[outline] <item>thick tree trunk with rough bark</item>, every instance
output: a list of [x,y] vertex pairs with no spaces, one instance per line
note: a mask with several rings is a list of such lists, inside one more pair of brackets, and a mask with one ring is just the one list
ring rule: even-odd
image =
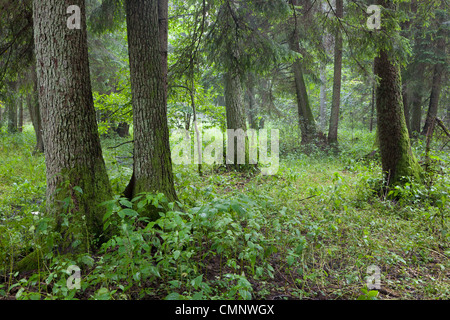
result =
[[245,131],[247,127],[246,120],[243,108],[242,97],[242,89],[239,75],[228,71],[225,75],[225,101],[226,109],[227,129],[241,129]]
[[158,20],[159,32],[161,57],[161,61],[163,82],[165,85],[165,95],[167,100],[168,76],[168,0],[158,0]]
[[[167,118],[166,85],[167,71],[162,57],[166,55],[162,49],[161,38],[166,37],[167,33],[160,31],[160,25],[165,24],[163,17],[159,17],[158,13],[165,10],[159,6],[158,1],[136,0],[127,0],[126,7],[129,52],[133,114],[134,136],[134,165],[133,176],[125,191],[125,195],[130,198],[142,192],[164,193],[169,201],[177,200],[174,184],[169,139],[169,132]],[[154,212],[149,212],[148,216],[153,219],[160,217]]]
[[393,185],[401,183],[401,177],[414,177],[420,180],[420,167],[411,149],[409,137],[404,116],[401,85],[400,72],[398,67],[395,63],[391,61],[387,52],[381,51],[378,57],[375,58],[375,74],[381,79],[376,91],[376,103],[377,115],[378,133],[382,163],[382,169],[385,176],[385,181],[387,185]]
[[[73,241],[80,240],[79,250],[87,249],[93,237],[102,241],[103,226],[102,219],[106,209],[98,204],[113,197],[102,153],[96,120],[90,80],[84,0],[72,0],[69,4],[78,6],[81,10],[81,29],[68,29],[67,22],[70,15],[66,13],[68,6],[67,1],[53,0],[45,1],[34,1],[34,34],[36,57],[36,69],[38,81],[39,103],[42,119],[47,181],[47,202],[48,212],[56,215],[57,227],[63,237],[60,250],[74,249]],[[70,212],[67,223],[63,223],[65,214]]]
[[[381,49],[374,61],[374,73],[379,78],[379,82],[376,92],[377,130],[381,156],[382,167],[384,178],[384,182],[387,187],[404,183],[403,177],[412,177],[419,181],[422,180],[422,170],[418,162],[413,153],[411,148],[409,135],[404,115],[402,93],[402,83],[400,69],[399,65],[388,51]],[[389,10],[395,10],[397,5],[392,2],[387,0],[378,0],[378,4]]]
[[[236,72],[229,71],[224,75],[225,85],[225,104],[226,108],[227,134],[227,149],[227,156],[226,163],[236,169],[244,169],[249,167],[244,165],[248,162],[242,163],[237,163],[242,161],[238,161],[238,148],[239,138],[235,138],[234,133],[241,133],[243,138],[240,143],[242,147],[244,142],[247,148],[248,139],[244,136],[247,130],[246,117],[243,108],[243,103],[242,88],[239,74]],[[247,155],[246,149],[244,150],[246,156]],[[247,158],[245,155],[245,162]]]
[[[343,41],[342,34],[339,28],[338,28],[335,35],[334,62],[334,71],[333,90],[330,121],[328,136],[328,143],[332,144],[336,144],[338,141],[338,131],[339,115],[340,103],[341,81],[342,63],[342,59]],[[343,19],[343,0],[336,0],[336,15],[337,19]]]

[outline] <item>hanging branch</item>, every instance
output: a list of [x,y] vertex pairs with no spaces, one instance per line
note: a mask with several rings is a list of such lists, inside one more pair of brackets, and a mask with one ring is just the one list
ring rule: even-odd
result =
[[118,145],[110,147],[108,147],[108,149],[112,149],[117,148],[125,144],[132,143],[134,143],[134,140],[130,140],[132,141],[128,141],[121,143]]

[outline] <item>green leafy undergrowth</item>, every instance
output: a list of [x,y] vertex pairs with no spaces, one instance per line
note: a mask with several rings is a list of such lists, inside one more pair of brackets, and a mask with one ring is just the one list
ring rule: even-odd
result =
[[[205,166],[203,176],[199,176],[195,167],[174,166],[176,188],[180,203],[168,203],[163,194],[142,194],[131,200],[118,196],[104,204],[107,212],[104,217],[105,231],[111,237],[98,250],[73,256],[60,256],[44,248],[52,245],[51,241],[58,236],[51,228],[51,222],[43,215],[31,214],[32,210],[44,212],[42,208],[27,206],[18,214],[2,221],[0,234],[2,262],[0,284],[0,297],[23,299],[448,299],[450,295],[448,276],[450,252],[448,226],[449,202],[448,156],[435,151],[425,185],[411,180],[381,196],[378,192],[382,176],[378,158],[364,157],[367,150],[356,141],[350,150],[351,139],[344,139],[345,152],[330,154],[318,152],[308,155],[292,153],[282,159],[278,173],[272,176],[234,172],[219,172]],[[128,146],[124,145],[119,148],[107,149],[106,157],[110,172],[114,172],[119,186],[125,185],[129,177],[128,164],[114,162],[117,156],[125,156]],[[40,250],[45,253],[37,270],[27,273],[13,272],[11,266],[21,257]],[[368,266],[377,266],[380,273],[381,289],[367,290]],[[147,221],[142,214],[149,203],[160,209],[160,218],[155,221]],[[80,289],[70,289],[66,282],[75,283],[69,268],[74,265],[80,268]],[[111,140],[104,146],[114,146],[122,142]],[[415,145],[417,155],[421,149]],[[24,179],[21,173],[16,179]],[[11,205],[9,200],[2,205]]]

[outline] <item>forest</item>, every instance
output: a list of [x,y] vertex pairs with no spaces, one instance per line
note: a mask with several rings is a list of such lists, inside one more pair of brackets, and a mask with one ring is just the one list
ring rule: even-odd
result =
[[[309,300],[450,300],[450,107],[448,39],[450,27],[449,0],[0,0],[0,300],[223,300],[266,301]],[[179,304],[174,314],[204,311]],[[260,305],[259,314],[273,312]],[[228,313],[242,310],[229,304]]]

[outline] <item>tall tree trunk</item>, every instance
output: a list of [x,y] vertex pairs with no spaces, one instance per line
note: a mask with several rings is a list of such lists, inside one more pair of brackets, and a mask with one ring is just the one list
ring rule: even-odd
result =
[[[102,219],[106,209],[98,204],[113,197],[102,153],[96,120],[90,79],[87,40],[87,31],[85,19],[85,0],[72,0],[70,4],[78,6],[81,10],[81,29],[69,29],[66,22],[68,18],[66,1],[54,0],[39,1],[35,0],[33,8],[34,16],[34,34],[36,58],[36,68],[39,92],[39,104],[42,118],[47,180],[47,202],[48,212],[56,215],[57,227],[63,237],[62,250],[72,248],[73,240],[79,240],[81,244],[78,248],[82,250],[88,248],[93,237],[102,241],[103,226]],[[64,214],[70,212],[68,223],[64,223]]]
[[35,61],[31,67],[30,77],[33,85],[33,91],[27,95],[26,100],[28,109],[33,126],[35,133],[36,137],[36,141],[35,152],[44,153],[43,131],[42,124],[41,114],[39,104],[39,99],[37,83],[36,64]]
[[[295,81],[295,85],[298,109],[299,123],[301,130],[302,140],[301,144],[308,144],[315,138],[317,131],[315,122],[310,105],[307,91],[304,79],[303,70],[303,66],[300,58],[297,58],[292,65]],[[299,42],[300,41],[298,19],[294,6],[296,0],[290,0],[293,9],[294,19],[294,26],[289,43],[291,50],[301,54]]]
[[126,122],[120,122],[117,126],[114,131],[120,136],[118,137],[122,137],[122,138],[130,136],[129,135],[129,129],[130,127],[128,123]]
[[422,135],[426,135],[433,122],[437,115],[439,103],[439,98],[441,90],[442,85],[442,81],[445,65],[439,63],[434,66],[432,85],[430,98],[428,111],[424,126],[422,130]]
[[[168,75],[168,0],[158,0],[158,19],[159,33],[161,57],[161,69],[163,80],[164,85],[165,83],[165,98],[167,101]],[[167,109],[167,103],[166,106]]]
[[376,82],[374,81],[372,85],[372,90],[371,105],[370,120],[369,131],[371,132],[373,131],[373,127],[375,106],[375,96],[376,86]]
[[327,85],[326,64],[325,62],[321,62],[320,73],[320,78],[321,82],[320,89],[320,126],[321,130],[325,130],[326,126],[326,105],[327,95],[326,91]]
[[11,94],[10,94],[7,99],[7,111],[8,109],[7,118],[8,126],[7,126],[9,134],[10,133],[14,133],[18,131],[17,122],[17,104],[15,100],[15,97]]
[[[398,185],[403,183],[403,177],[413,177],[418,180],[422,180],[422,171],[420,166],[412,151],[404,114],[402,96],[402,85],[400,69],[398,63],[391,57],[389,52],[382,48],[374,60],[374,73],[380,79],[376,92],[377,130],[380,148],[382,167],[384,178],[384,182],[386,186]],[[377,0],[378,4],[389,10],[396,11],[396,4],[388,0]]]
[[242,97],[242,89],[239,75],[237,73],[233,73],[230,71],[225,74],[225,101],[226,109],[227,129],[241,129],[245,131],[247,130],[246,120],[243,108]]
[[35,152],[44,153],[43,133],[42,122],[41,118],[38,98],[37,93],[33,92],[33,93],[27,95],[26,100],[27,105],[30,116],[32,122],[36,137],[36,141]]
[[[244,148],[245,155],[247,155],[246,151],[248,139],[243,135],[243,139],[239,142],[239,138],[234,136],[234,133],[246,135],[247,127],[245,114],[243,109],[242,94],[242,88],[239,74],[236,72],[229,71],[224,75],[225,81],[225,104],[226,108],[227,132],[227,155],[226,164],[235,169],[244,169],[249,167],[244,165],[247,163],[238,163],[238,156],[239,152],[238,147],[240,143],[245,143],[246,150]],[[245,161],[247,161],[247,156],[245,156]]]
[[377,88],[376,95],[376,105],[377,113],[378,133],[382,163],[382,168],[387,185],[393,185],[401,183],[401,178],[411,176],[420,179],[420,167],[411,150],[409,137],[404,116],[402,97],[400,73],[397,65],[391,61],[387,52],[382,49],[378,57],[375,58],[375,74],[380,78],[380,82]]
[[247,85],[248,107],[248,113],[247,111],[249,125],[251,129],[258,129],[256,106],[255,97],[255,85],[254,83],[255,79],[253,74],[249,74],[249,80]]
[[[340,103],[341,81],[342,61],[342,55],[343,41],[341,32],[338,26],[335,37],[334,60],[334,72],[333,91],[331,111],[330,122],[328,136],[328,143],[333,144],[337,144],[339,115]],[[336,15],[337,19],[343,19],[343,0],[336,0]]]
[[413,94],[411,104],[411,120],[410,125],[411,131],[410,129],[411,136],[420,132],[421,123],[422,119],[422,94],[419,92],[413,92]]
[[18,125],[17,123],[18,130],[19,132],[23,132],[23,102],[22,98],[19,98],[18,101],[19,104],[18,109]]
[[423,91],[422,92],[423,81],[420,80],[423,79],[423,74],[425,70],[425,66],[423,63],[419,63],[415,68],[415,75],[416,79],[410,83],[410,87],[412,92],[410,112],[411,116],[410,123],[410,135],[412,136],[415,134],[420,132],[421,128],[422,109]]
[[[165,54],[160,39],[167,36],[166,32],[160,32],[160,25],[165,24],[164,17],[159,17],[158,13],[168,9],[160,7],[159,1],[135,0],[127,0],[126,5],[126,14],[128,38],[133,111],[134,139],[134,159],[133,176],[125,191],[125,196],[131,198],[141,192],[164,193],[169,201],[177,200],[174,184],[169,139],[169,132],[167,118],[166,81],[167,76],[162,58]],[[152,219],[160,218],[156,211],[150,210],[147,215]]]
[[416,90],[413,94],[411,104],[411,111],[410,130],[411,136],[420,132],[421,125],[422,111],[422,97],[421,92],[417,91]]

